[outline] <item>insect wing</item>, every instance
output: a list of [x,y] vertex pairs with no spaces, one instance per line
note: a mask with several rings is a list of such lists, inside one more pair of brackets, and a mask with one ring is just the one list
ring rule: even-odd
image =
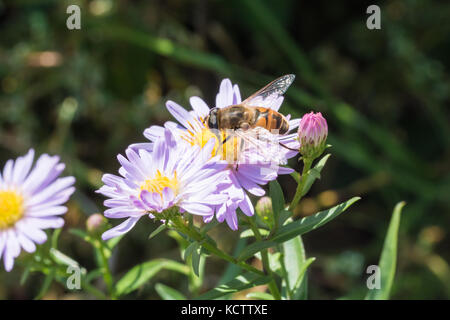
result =
[[242,102],[243,105],[254,107],[264,107],[273,109],[277,109],[281,104],[283,100],[283,95],[295,79],[295,75],[289,74],[281,77],[273,81],[249,97]]
[[287,161],[280,149],[281,147],[278,140],[278,136],[270,133],[268,130],[260,127],[257,127],[244,131],[240,129],[235,130],[234,134],[243,140],[243,144],[241,161],[251,163],[266,162],[273,162],[277,164],[286,164]]

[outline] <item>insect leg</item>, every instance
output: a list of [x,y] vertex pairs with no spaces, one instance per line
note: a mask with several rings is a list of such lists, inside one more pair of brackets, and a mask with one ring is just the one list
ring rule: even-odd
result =
[[299,151],[296,149],[290,148],[280,142],[279,144],[283,147],[289,150],[294,151]]

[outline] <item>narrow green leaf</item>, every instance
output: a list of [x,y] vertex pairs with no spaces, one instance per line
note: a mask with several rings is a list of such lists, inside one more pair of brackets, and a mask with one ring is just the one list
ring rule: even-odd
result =
[[30,267],[26,267],[24,271],[21,276],[20,281],[20,285],[24,285],[29,276],[30,272]]
[[[242,270],[240,267],[235,264],[231,263],[228,263],[228,265],[218,283],[219,284],[224,284],[230,281],[236,277]],[[246,247],[247,243],[247,239],[243,238],[239,239],[234,250],[233,255],[234,256],[235,256],[239,255],[242,250]]]
[[[254,234],[252,229],[247,229],[240,234],[240,238],[245,238],[254,237]],[[269,234],[269,230],[263,229],[259,229],[260,234],[263,236],[263,237],[268,235]]]
[[38,300],[39,300],[43,298],[50,288],[51,285],[55,276],[56,271],[55,269],[51,269],[49,273],[46,274],[43,284],[39,292],[35,298],[33,299]]
[[195,298],[197,300],[207,300],[216,299],[228,294],[240,291],[256,286],[266,284],[272,279],[268,276],[261,276],[256,274],[250,273],[245,273],[238,276],[234,279],[227,283],[219,286]]
[[279,213],[278,218],[278,226],[280,226],[284,225],[287,220],[292,216],[292,212],[285,210],[283,210]]
[[157,228],[149,235],[148,239],[151,239],[164,230],[167,229],[167,225],[166,224],[162,224]]
[[300,271],[299,276],[296,283],[294,284],[292,292],[292,299],[295,300],[302,299],[306,299],[306,291],[307,287],[306,282],[306,277],[305,273],[306,273],[308,267],[314,262],[316,258],[312,257],[306,260],[302,265]]
[[289,294],[287,295],[292,297],[292,293],[296,290],[295,286],[300,276],[302,267],[306,260],[304,246],[300,235],[296,237],[283,243],[283,261],[287,276],[286,279],[286,289]]
[[197,242],[197,246],[193,249],[191,258],[192,268],[194,272],[194,273],[198,278],[200,275],[199,269],[201,254],[201,247]]
[[120,296],[131,292],[137,289],[149,281],[160,271],[164,269],[174,271],[186,275],[189,273],[189,268],[185,265],[175,261],[164,259],[156,259],[138,265],[134,267],[130,270],[117,282],[116,289],[117,295]]
[[359,197],[353,197],[347,201],[342,203],[327,210],[321,211],[311,216],[300,219],[281,227],[275,234],[271,240],[280,243],[284,242],[294,237],[299,235],[304,234],[310,231],[318,228],[327,223],[335,218],[349,207],[355,202],[361,198]]
[[186,261],[190,258],[196,248],[199,246],[198,242],[194,241],[195,242],[190,243],[184,251],[183,254],[183,260]]
[[54,248],[51,248],[49,252],[51,257],[55,260],[58,264],[63,265],[75,267],[79,267],[79,263],[61,252],[58,250]]
[[319,160],[315,166],[311,169],[310,168],[308,176],[307,178],[302,192],[302,196],[306,194],[310,189],[312,185],[316,179],[320,179],[320,174],[326,163],[331,154],[327,154]]
[[240,254],[237,259],[239,261],[244,261],[248,259],[257,253],[263,250],[273,246],[277,244],[276,243],[272,241],[257,241],[248,246],[248,247],[244,248]]
[[360,199],[359,197],[355,197],[332,208],[319,212],[314,215],[310,216],[294,221],[283,226],[278,230],[272,238],[267,240],[256,242],[245,248],[238,257],[238,261],[243,261],[251,257],[256,253],[268,248],[272,247],[278,243],[282,243],[295,237],[306,233],[312,230],[316,229],[332,220],[347,209],[347,208]]
[[389,299],[390,293],[395,275],[397,255],[398,237],[398,233],[400,222],[400,216],[405,203],[406,202],[399,202],[395,207],[392,216],[387,233],[384,243],[379,263],[379,266],[381,275],[381,284],[380,289],[373,289],[368,292],[365,299],[374,300],[385,300]]
[[263,292],[252,292],[248,294],[247,293],[246,297],[251,299],[262,300],[274,300],[274,298],[271,294]]
[[175,289],[172,288],[160,283],[155,284],[155,289],[160,296],[163,300],[186,300],[186,297],[181,293]]
[[117,247],[117,245],[124,236],[125,235],[122,235],[115,237],[111,239],[107,240],[107,246],[111,251],[113,250],[116,245]]
[[269,191],[272,202],[273,214],[275,222],[276,221],[278,221],[278,217],[281,211],[284,209],[285,201],[282,189],[277,180],[274,180],[269,183]]

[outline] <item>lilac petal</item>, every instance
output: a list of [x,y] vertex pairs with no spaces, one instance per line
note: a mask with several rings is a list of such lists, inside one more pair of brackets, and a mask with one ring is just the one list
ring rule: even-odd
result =
[[188,119],[191,119],[191,115],[182,107],[176,103],[172,101],[168,100],[166,104],[166,107],[173,117],[186,128],[189,129],[190,127],[190,123],[189,125]]
[[188,212],[192,214],[206,216],[213,214],[213,212],[212,208],[206,205],[199,203],[183,201],[178,205]]
[[47,217],[35,218],[31,217],[27,218],[27,221],[31,224],[37,228],[42,229],[46,229],[50,228],[53,229],[57,229],[63,227],[64,223],[64,219],[60,217],[59,217],[49,216],[51,217]]
[[30,219],[26,218],[16,223],[15,227],[21,232],[27,235],[28,238],[39,244],[43,243],[47,240],[47,236],[45,232],[40,229],[32,223],[28,221]]
[[233,89],[231,81],[228,79],[223,79],[220,85],[219,92],[216,97],[216,106],[217,108],[221,108],[229,106],[233,104]]
[[30,149],[27,154],[23,157],[19,157],[16,161],[13,172],[13,178],[12,178],[15,184],[21,184],[30,171],[33,162],[34,156],[34,150]]
[[226,216],[226,221],[228,225],[232,230],[236,231],[238,228],[238,222],[237,215],[234,211],[233,213],[228,213]]
[[27,216],[32,217],[39,217],[54,216],[63,214],[67,212],[67,207],[63,206],[54,206],[56,207],[45,208],[38,210],[34,209],[33,207],[27,212]]
[[151,141],[154,141],[163,136],[164,132],[164,127],[154,125],[144,130],[144,131],[143,135],[148,139]]
[[123,222],[117,226],[111,229],[110,229],[102,234],[102,239],[106,241],[110,239],[121,235],[126,233],[134,227],[134,226],[140,218],[141,217],[132,217]]
[[239,206],[243,213],[248,216],[253,216],[254,214],[254,208],[252,203],[248,195],[246,193],[245,198],[245,199],[239,203]]
[[14,163],[15,162],[11,159],[6,162],[6,163],[3,170],[3,177],[4,183],[8,185],[9,184],[12,182],[12,175]]
[[200,98],[196,96],[194,96],[190,98],[190,103],[192,107],[195,112],[199,117],[204,118],[209,115],[210,109],[206,103]]
[[17,232],[17,239],[20,245],[26,252],[31,253],[35,251],[36,249],[36,245],[27,237],[23,234],[19,232]]
[[236,84],[234,85],[233,86],[233,104],[238,104],[242,102],[241,97],[240,91],[238,85]]
[[38,204],[50,198],[50,197],[71,186],[75,183],[75,179],[76,178],[68,176],[70,177],[65,177],[57,179],[56,181],[42,190],[37,192],[28,202],[27,200],[27,205],[31,206],[37,204]]

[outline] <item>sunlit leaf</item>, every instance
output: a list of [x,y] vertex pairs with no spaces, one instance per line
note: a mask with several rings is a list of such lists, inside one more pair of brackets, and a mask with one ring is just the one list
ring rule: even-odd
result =
[[268,276],[262,276],[251,273],[246,273],[239,275],[234,279],[211,290],[194,299],[199,300],[207,300],[216,299],[228,294],[244,290],[255,286],[262,285],[267,283],[272,279]]
[[160,296],[163,300],[186,300],[186,297],[180,292],[175,289],[172,288],[160,283],[155,284],[155,289]]
[[291,239],[299,235],[301,235],[318,228],[322,226],[335,218],[354,203],[360,199],[359,197],[355,197],[332,208],[322,211],[310,216],[292,222],[280,227],[273,237],[267,240],[259,241],[252,244],[244,249],[238,257],[238,261],[243,261],[251,257],[256,253],[268,248],[272,247],[278,243],[282,243]]
[[186,265],[179,263],[175,261],[164,259],[156,259],[151,261],[150,261],[137,265],[130,270],[117,282],[116,289],[117,295],[120,296],[131,292],[137,289],[149,281],[160,271],[164,269],[174,271],[186,275],[189,273],[189,269]]
[[248,294],[247,293],[246,297],[251,299],[262,300],[274,300],[274,298],[271,294],[263,292],[252,292]]
[[405,203],[406,202],[400,202],[395,206],[384,243],[379,263],[379,266],[381,275],[381,285],[379,290],[375,288],[368,291],[365,299],[374,300],[385,300],[389,298],[396,270],[398,238],[398,232],[400,224],[400,216]]

